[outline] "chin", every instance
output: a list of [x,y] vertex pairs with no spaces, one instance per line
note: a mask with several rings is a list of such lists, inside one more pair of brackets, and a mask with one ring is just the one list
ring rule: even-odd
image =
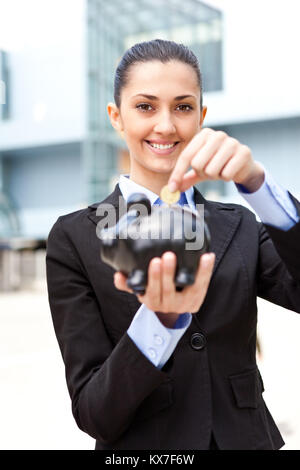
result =
[[171,174],[172,171],[174,167],[174,165],[171,166],[173,167],[169,167],[163,168],[162,167],[154,168],[150,169],[155,173],[162,174]]

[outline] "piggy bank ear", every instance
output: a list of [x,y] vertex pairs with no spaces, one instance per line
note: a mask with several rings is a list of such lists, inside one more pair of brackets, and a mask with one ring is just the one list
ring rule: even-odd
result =
[[151,213],[151,203],[147,196],[143,193],[134,193],[129,196],[129,197],[127,201],[127,211],[128,211],[135,205],[136,205],[135,209],[138,209],[138,205],[142,205],[145,206],[148,214],[149,216]]

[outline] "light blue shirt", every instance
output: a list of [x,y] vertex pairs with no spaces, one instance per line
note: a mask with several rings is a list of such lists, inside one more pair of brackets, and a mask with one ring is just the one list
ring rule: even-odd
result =
[[[155,313],[142,304],[136,313],[127,331],[128,335],[145,356],[157,367],[161,369],[168,360],[176,347],[177,344],[189,326],[192,320],[192,314],[188,313],[180,315],[173,328],[166,328],[160,321]],[[287,191],[274,181],[270,174],[265,169],[265,180],[259,190],[253,193],[246,192],[247,190],[240,185],[236,185],[239,192],[251,206],[259,216],[262,222],[284,230],[288,230],[300,220],[295,206],[289,196]],[[120,175],[119,184],[120,189],[123,196],[126,201],[133,192],[143,192],[149,199],[152,206],[159,196],[148,189],[140,185],[129,179],[129,175]],[[185,193],[189,205],[192,210],[195,210],[194,193],[194,188],[190,187]]]
[[265,224],[271,225],[284,231],[288,230],[299,221],[299,217],[296,208],[291,199],[287,191],[276,182],[268,171],[264,167],[265,176],[265,180],[261,187],[256,192],[250,193],[240,185],[236,185],[239,192],[250,205],[260,218],[261,221]]

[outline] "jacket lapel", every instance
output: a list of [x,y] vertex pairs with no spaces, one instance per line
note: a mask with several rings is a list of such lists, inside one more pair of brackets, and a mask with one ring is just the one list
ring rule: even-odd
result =
[[204,204],[205,210],[205,219],[209,228],[211,236],[211,240],[210,251],[215,253],[216,257],[213,273],[215,272],[235,233],[240,223],[241,217],[241,209],[236,205],[217,203],[219,202],[208,201],[203,197],[196,187],[194,186],[195,204]]
[[120,204],[123,204],[125,209],[126,205],[126,202],[121,192],[118,184],[117,183],[114,189],[114,190],[107,198],[102,201],[88,206],[90,210],[87,215],[88,218],[96,224],[101,220],[101,216],[97,214],[97,209],[100,205],[105,204],[109,204],[115,207],[118,221],[119,217],[120,214],[119,211]]
[[[214,272],[215,272],[235,233],[240,223],[241,217],[241,210],[237,205],[225,204],[211,201],[207,201],[196,187],[194,187],[195,204],[204,204],[206,220],[211,234],[211,245],[210,250],[216,254],[216,259],[214,267]],[[88,206],[90,210],[87,217],[97,225],[102,216],[97,215],[97,209],[100,204],[111,204],[117,209],[117,219],[118,219],[120,203],[125,205],[126,203],[117,183],[114,190],[106,199],[101,202]]]

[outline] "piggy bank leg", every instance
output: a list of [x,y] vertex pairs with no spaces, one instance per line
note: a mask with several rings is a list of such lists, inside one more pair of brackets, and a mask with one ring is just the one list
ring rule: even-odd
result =
[[128,287],[132,289],[136,294],[144,295],[147,283],[147,279],[144,271],[140,269],[135,269],[130,273],[128,277],[127,282]]
[[188,285],[192,285],[194,283],[195,279],[194,273],[186,268],[179,268],[176,276],[175,277],[175,283],[177,290],[181,291],[183,287]]

